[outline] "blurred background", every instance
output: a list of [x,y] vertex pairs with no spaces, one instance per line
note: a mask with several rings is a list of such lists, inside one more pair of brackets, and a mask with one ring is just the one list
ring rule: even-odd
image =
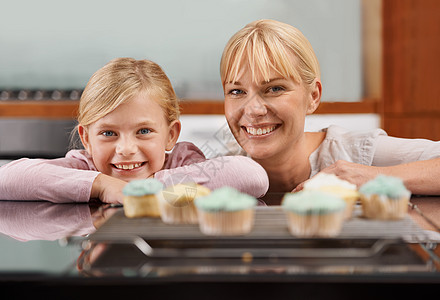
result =
[[[180,1],[100,0],[59,1],[54,0],[0,0],[1,9],[0,30],[0,159],[7,160],[23,156],[36,157],[55,157],[64,155],[69,146],[69,132],[75,125],[75,112],[80,94],[92,74],[114,57],[129,57],[152,60],[161,65],[171,80],[182,102],[183,114],[182,118],[183,128],[180,140],[194,141],[208,156],[223,154],[231,140],[223,114],[223,96],[219,73],[219,63],[223,48],[230,37],[248,23],[257,19],[268,18],[286,22],[300,29],[311,42],[321,64],[323,88],[323,102],[317,112],[307,119],[306,130],[318,130],[331,124],[336,124],[356,130],[384,127],[391,135],[439,139],[438,102],[435,88],[430,90],[427,98],[423,93],[431,86],[418,75],[427,74],[423,64],[438,65],[439,59],[429,60],[425,55],[437,53],[439,43],[432,42],[439,37],[438,16],[440,1],[430,0],[419,1],[405,0],[199,0]],[[417,120],[407,118],[415,111]]]
[[161,65],[172,81],[179,96],[184,99],[223,99],[219,75],[219,63],[223,48],[230,37],[249,22],[264,18],[276,19],[296,26],[309,38],[321,63],[325,88],[325,99],[336,99],[346,101],[356,101],[362,97],[361,66],[361,0],[289,0],[194,0],[184,1],[174,0],[152,1],[128,0],[83,0],[71,1],[49,0],[32,1],[28,0],[8,1],[2,0],[1,34],[0,88],[57,89],[73,89],[82,88],[94,72],[115,57],[149,58]]

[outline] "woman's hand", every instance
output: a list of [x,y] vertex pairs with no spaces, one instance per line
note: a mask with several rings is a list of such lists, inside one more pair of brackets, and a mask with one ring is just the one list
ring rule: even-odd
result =
[[103,202],[108,203],[118,203],[123,204],[123,196],[122,191],[123,187],[128,183],[124,181],[104,174],[99,174],[95,179],[92,186],[92,190],[90,198],[94,198],[99,199]]
[[339,178],[347,181],[351,183],[356,185],[358,188],[365,183],[370,180],[375,178],[380,172],[380,168],[373,166],[368,166],[350,162],[341,160],[340,160],[326,168],[320,171],[322,172],[331,174],[335,174]]
[[[358,188],[365,183],[370,180],[375,178],[380,172],[380,167],[368,166],[340,160],[335,163],[321,170],[321,172],[331,174],[335,174],[339,178],[347,181],[351,183],[356,185]],[[304,181],[297,186],[292,192],[297,192],[303,189],[306,181]]]

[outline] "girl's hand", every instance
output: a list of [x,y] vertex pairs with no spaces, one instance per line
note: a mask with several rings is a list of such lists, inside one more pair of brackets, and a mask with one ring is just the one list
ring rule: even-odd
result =
[[92,186],[92,190],[90,198],[94,198],[99,199],[103,202],[108,203],[118,203],[123,204],[123,196],[122,191],[123,187],[128,183],[124,181],[104,174],[99,174],[95,179]]
[[[379,173],[379,167],[367,166],[350,162],[340,160],[326,168],[325,168],[320,171],[324,173],[335,174],[339,178],[347,181],[351,183],[356,185],[358,188],[365,183],[370,180],[376,177]],[[292,192],[297,192],[303,189],[306,181],[304,181],[297,186]]]

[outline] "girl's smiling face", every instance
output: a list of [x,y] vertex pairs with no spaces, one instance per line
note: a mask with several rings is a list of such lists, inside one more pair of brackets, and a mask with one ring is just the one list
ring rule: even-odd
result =
[[304,130],[305,116],[315,110],[319,103],[320,95],[320,82],[315,89],[307,87],[304,83],[298,83],[294,79],[281,77],[275,70],[271,70],[268,81],[264,80],[262,76],[257,76],[255,82],[249,67],[243,67],[235,82],[226,82],[224,86],[225,100],[225,114],[230,128],[236,139],[245,151],[253,158],[259,160],[274,158],[283,159],[283,154],[288,155],[293,148],[304,136]]
[[144,93],[140,93],[122,104],[110,113],[87,127],[79,126],[79,133],[84,147],[92,157],[97,170],[107,175],[127,181],[147,178],[156,172],[162,169],[165,161],[165,151],[173,148],[180,133],[180,121],[176,120],[170,124],[167,120],[163,109],[154,98]]

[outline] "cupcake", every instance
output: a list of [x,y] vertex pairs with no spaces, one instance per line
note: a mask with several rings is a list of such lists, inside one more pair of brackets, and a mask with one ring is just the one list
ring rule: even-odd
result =
[[210,189],[201,185],[192,182],[190,183],[182,183],[170,186],[161,191],[158,195],[159,199],[159,205],[161,212],[161,218],[164,223],[171,224],[198,224],[197,210],[194,203],[195,198],[208,195],[211,192]]
[[340,233],[344,219],[344,215],[346,203],[343,199],[333,194],[324,192],[317,190],[305,190],[295,193],[287,193],[283,198],[282,205],[283,209],[286,213],[288,222],[288,228],[291,234],[300,237],[331,237],[336,236]]
[[252,229],[254,222],[254,208],[257,204],[257,200],[252,196],[242,193],[231,187],[223,187],[213,191],[209,195],[195,199],[195,204],[197,208],[198,214],[199,225],[201,232],[207,235],[243,235],[249,233]]
[[332,174],[323,173],[319,173],[313,177],[304,184],[304,190],[318,190],[334,194],[342,198],[346,202],[346,206],[344,216],[346,220],[352,217],[354,205],[359,198],[359,194],[357,190],[357,186],[345,180],[340,179],[336,175]]
[[160,212],[157,194],[163,189],[163,184],[159,181],[150,177],[149,179],[134,180],[130,182],[125,185],[122,192],[124,196],[123,200],[124,212],[126,216],[130,218],[141,217],[160,217]]
[[367,218],[387,220],[398,219],[402,219],[406,214],[408,210],[408,205],[411,194],[409,190],[407,190],[400,178],[389,176],[379,175],[374,179],[369,181],[360,187],[359,191],[361,196],[360,197],[362,206],[363,214]]

